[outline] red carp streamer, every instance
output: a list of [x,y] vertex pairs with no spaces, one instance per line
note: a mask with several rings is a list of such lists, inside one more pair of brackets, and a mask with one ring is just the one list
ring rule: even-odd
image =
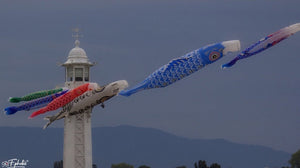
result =
[[51,102],[45,107],[40,109],[37,111],[33,112],[29,118],[32,118],[38,115],[45,113],[49,111],[52,111],[57,109],[67,104],[77,97],[81,95],[87,91],[95,89],[98,85],[95,83],[87,83],[82,85],[81,85],[76,88],[73,89],[61,96],[55,99]]

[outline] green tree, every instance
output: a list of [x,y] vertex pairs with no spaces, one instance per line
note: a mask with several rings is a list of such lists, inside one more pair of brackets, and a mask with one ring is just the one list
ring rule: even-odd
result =
[[211,164],[210,168],[220,168],[222,167],[218,164],[216,163],[212,163],[214,164]]
[[63,160],[59,161],[54,162],[54,168],[63,168]]
[[152,168],[150,167],[145,165],[141,165],[141,166],[138,167],[140,168]]
[[112,164],[111,168],[134,168],[134,166],[128,164],[123,162],[123,163],[116,164]]
[[295,153],[294,153],[289,161],[290,165],[291,163],[291,168],[300,168],[300,150],[299,150]]
[[196,161],[195,165],[194,163],[195,168],[208,168],[206,163],[207,162],[203,160],[199,160],[198,162],[198,166]]

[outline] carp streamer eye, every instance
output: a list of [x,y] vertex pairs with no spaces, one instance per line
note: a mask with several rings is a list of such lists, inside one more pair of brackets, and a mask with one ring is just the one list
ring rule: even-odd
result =
[[220,57],[220,53],[215,51],[214,51],[210,53],[209,58],[210,61],[214,61],[218,59]]

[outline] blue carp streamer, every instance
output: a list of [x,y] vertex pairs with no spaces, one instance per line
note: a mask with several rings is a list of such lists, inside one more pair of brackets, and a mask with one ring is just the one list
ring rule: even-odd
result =
[[159,88],[167,86],[195,72],[207,65],[212,63],[223,57],[227,52],[232,52],[239,51],[240,47],[240,42],[237,40],[233,40],[231,41],[227,41],[219,43],[211,44],[191,52],[185,55],[178,58],[172,60],[167,64],[163,66],[154,72],[143,81],[132,88],[128,90],[122,90],[119,94],[124,96],[128,96],[139,91],[154,88]]
[[297,23],[281,29],[274,33],[273,33],[262,39],[245,50],[241,52],[241,53],[228,63],[222,65],[222,68],[227,68],[233,66],[238,60],[250,57],[251,56],[261,52],[273,46],[292,35],[297,32],[300,31],[300,23]]
[[6,115],[11,115],[16,113],[16,112],[24,110],[27,111],[38,108],[46,106],[47,104],[55,99],[60,96],[68,92],[68,90],[63,90],[63,91],[44,97],[30,101],[19,106],[14,106],[8,107],[4,109],[6,111]]

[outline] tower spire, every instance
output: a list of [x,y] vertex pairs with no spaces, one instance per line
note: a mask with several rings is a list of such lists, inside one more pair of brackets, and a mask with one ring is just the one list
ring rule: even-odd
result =
[[72,36],[75,40],[75,46],[78,47],[79,47],[80,42],[79,39],[81,37],[82,37],[84,36],[79,33],[81,29],[77,27],[78,28],[73,28],[72,31],[73,32]]
[[75,28],[73,28],[72,31],[73,32],[72,36],[75,40],[79,40],[80,37],[82,37],[84,36],[79,34],[81,33],[79,33],[81,29],[77,27]]

